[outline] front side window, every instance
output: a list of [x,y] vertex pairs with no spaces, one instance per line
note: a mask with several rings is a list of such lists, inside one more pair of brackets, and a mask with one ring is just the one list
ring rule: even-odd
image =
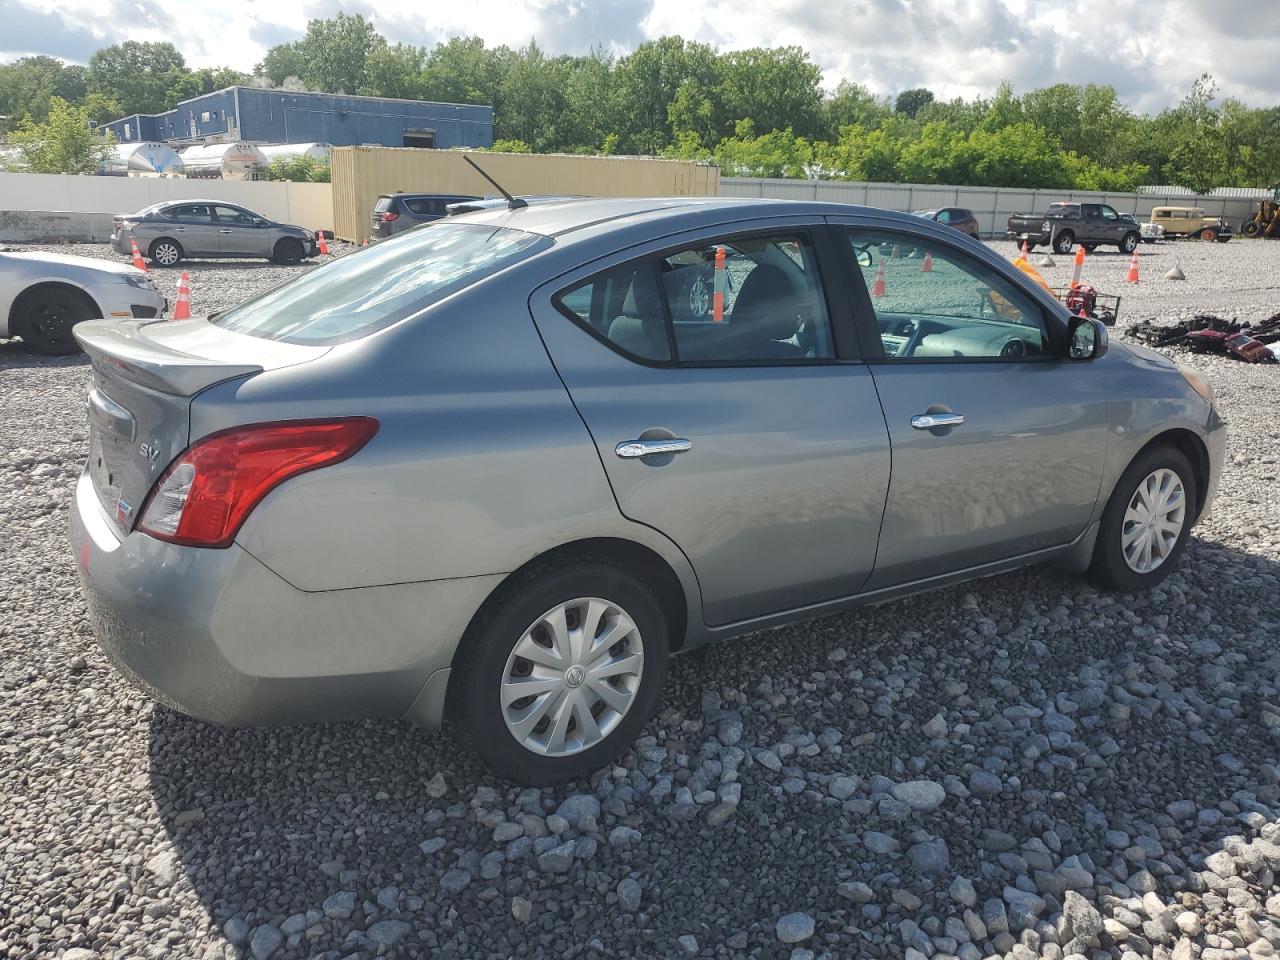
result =
[[254,225],[254,218],[244,211],[236,208],[218,205],[214,208],[217,219],[221,222],[227,222],[239,225],[248,226]]
[[688,363],[799,362],[834,357],[832,334],[812,244],[805,234],[788,234],[717,239],[613,268],[563,292],[555,299],[562,312],[623,352],[642,359]]
[[1043,313],[1034,301],[991,267],[949,248],[918,238],[855,229],[849,231],[849,239],[871,301],[886,359],[902,361],[1036,359],[1050,355]]
[[266,339],[302,344],[329,345],[360,339],[553,245],[551,238],[513,229],[477,225],[435,223],[350,254],[266,292],[212,318],[212,322],[227,329]]
[[1119,218],[1117,211],[1113,208],[1107,205],[1100,205],[1099,208],[1102,219],[1109,221],[1117,221]]

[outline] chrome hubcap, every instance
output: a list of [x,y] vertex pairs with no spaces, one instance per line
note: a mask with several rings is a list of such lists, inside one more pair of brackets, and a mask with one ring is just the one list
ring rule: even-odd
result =
[[1137,573],[1149,573],[1162,565],[1174,549],[1184,525],[1186,516],[1186,499],[1184,486],[1178,474],[1167,468],[1160,468],[1149,474],[1138,486],[1131,499],[1124,516],[1121,533],[1124,558],[1130,569]]
[[690,288],[689,295],[689,307],[691,315],[697,318],[705,316],[710,307],[710,294],[708,290],[708,285],[700,275],[694,281]]
[[627,613],[616,604],[595,597],[574,599],[548,610],[527,629],[514,646],[504,669],[500,689],[500,703],[507,729],[522,747],[543,756],[567,756],[590,748],[611,734],[632,706],[640,686],[643,669],[643,647],[639,631]]

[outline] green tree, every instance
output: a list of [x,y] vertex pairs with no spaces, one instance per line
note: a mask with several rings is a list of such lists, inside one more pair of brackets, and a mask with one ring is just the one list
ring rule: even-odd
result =
[[972,170],[972,183],[988,186],[1039,188],[1071,187],[1072,181],[1059,145],[1042,128],[1022,121],[993,131],[983,129],[975,130],[968,138],[965,151]]
[[902,114],[914,119],[922,108],[929,104],[934,102],[934,94],[926,88],[912,88],[900,92],[896,99],[894,108],[896,113]]
[[714,151],[714,157],[723,174],[731,176],[804,178],[808,176],[809,168],[813,161],[812,145],[804,138],[795,136],[789,128],[782,130],[771,130],[760,136],[755,136],[752,121],[746,118],[737,123],[734,137],[723,139]]
[[110,133],[102,138],[91,130],[87,111],[54,96],[49,103],[48,119],[40,124],[27,118],[9,137],[11,146],[16,147],[16,157],[9,163],[13,168],[38,173],[93,174],[111,157],[115,142]]
[[1171,137],[1171,145],[1162,171],[1167,182],[1192,189],[1198,193],[1206,193],[1224,182],[1227,169],[1226,149],[1219,125],[1218,112],[1212,107],[1216,86],[1210,74],[1203,74],[1194,82],[1191,90],[1178,106],[1160,117],[1159,131]]
[[265,171],[266,179],[273,181],[314,182],[330,183],[330,164],[326,161],[303,155],[291,157],[283,157],[270,162]]
[[969,183],[973,176],[972,163],[966,135],[944,121],[934,121],[924,125],[919,135],[904,144],[898,162],[898,173],[906,183]]
[[353,94],[357,93],[365,81],[366,62],[374,52],[386,46],[386,40],[377,32],[372,23],[359,14],[350,15],[340,12],[331,18],[310,20],[300,46],[303,62],[302,79],[320,91]]
[[883,123],[893,112],[887,102],[882,102],[862,85],[841,80],[833,96],[824,101],[822,106],[828,133],[838,139],[840,129],[847,126],[860,125],[866,128],[874,128]]
[[669,108],[682,85],[690,78],[698,78],[705,88],[718,84],[717,59],[713,49],[704,44],[688,42],[679,37],[663,37],[639,45],[631,54],[620,59],[615,70],[614,85],[618,112],[617,129],[621,149],[626,153],[657,154],[673,140]]
[[480,37],[456,37],[435,46],[428,56],[422,76],[423,94],[428,100],[443,102],[492,105],[497,109],[500,98],[500,89],[512,52],[506,47],[488,49]]
[[261,62],[257,64],[254,70],[254,76],[266,80],[271,87],[282,87],[291,77],[301,80],[307,69],[307,62],[301,41],[277,45],[269,49]]
[[566,66],[563,60],[550,61],[535,42],[531,42],[528,46],[516,52],[511,61],[500,88],[500,98],[504,109],[500,116],[495,117],[494,138],[523,140],[539,152],[546,152],[557,147],[555,127],[565,108],[564,89]]
[[203,68],[195,73],[199,84],[199,94],[209,93],[230,87],[248,85],[253,81],[251,76],[235,69],[227,67]]
[[358,93],[366,95],[408,99],[419,98],[424,85],[422,75],[426,62],[426,51],[420,47],[398,43],[377,48],[370,52],[365,63],[364,79]]
[[718,58],[719,91],[725,117],[733,123],[742,118],[751,119],[755,129],[764,132],[794,130],[802,137],[815,137],[823,132],[820,85],[821,72],[801,48],[791,46],[771,49],[757,48],[725,53]]
[[50,100],[54,96],[62,96],[64,100],[75,101],[83,96],[83,68],[75,68],[80,79],[79,90],[66,90],[63,75],[68,69],[56,58],[45,56],[22,57],[13,63],[0,65],[0,113],[11,117],[15,122],[25,117],[41,122],[48,116]]
[[125,114],[142,113],[159,113],[173,106],[184,95],[191,96],[200,90],[191,86],[191,76],[182,55],[172,43],[126,41],[96,51],[89,60],[89,88],[118,102]]

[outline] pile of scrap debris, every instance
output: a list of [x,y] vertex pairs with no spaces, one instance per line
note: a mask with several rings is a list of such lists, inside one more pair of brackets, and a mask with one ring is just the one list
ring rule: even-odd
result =
[[1208,314],[1197,315],[1189,321],[1171,325],[1159,325],[1148,322],[1137,324],[1126,331],[1129,338],[1154,347],[1180,347],[1199,353],[1215,353],[1254,363],[1280,361],[1280,312],[1257,324],[1244,324]]

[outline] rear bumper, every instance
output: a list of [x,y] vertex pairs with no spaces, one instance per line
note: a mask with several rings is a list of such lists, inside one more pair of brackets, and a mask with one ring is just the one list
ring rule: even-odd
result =
[[433,673],[449,668],[456,645],[472,615],[500,578],[488,577],[314,593],[297,590],[236,544],[222,550],[181,547],[134,532],[121,540],[112,527],[86,474],[77,483],[71,517],[71,537],[92,627],[105,654],[118,670],[160,703],[200,718],[236,727],[410,714],[429,724],[438,722],[443,709],[444,683],[426,683]]

